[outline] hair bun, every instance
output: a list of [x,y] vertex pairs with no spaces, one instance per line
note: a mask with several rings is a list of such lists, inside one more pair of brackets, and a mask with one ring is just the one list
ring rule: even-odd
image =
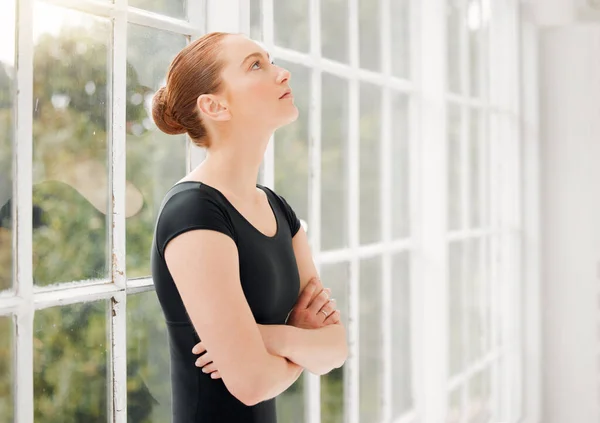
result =
[[155,123],[162,132],[172,135],[182,134],[187,132],[185,128],[172,116],[172,109],[168,103],[168,97],[166,87],[162,87],[154,94],[152,105],[152,116]]

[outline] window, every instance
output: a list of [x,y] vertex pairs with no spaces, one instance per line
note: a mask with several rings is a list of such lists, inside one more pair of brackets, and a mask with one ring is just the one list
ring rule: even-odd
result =
[[206,2],[187,0],[6,0],[0,15],[0,292],[0,421],[58,421],[165,422],[170,416],[169,358],[164,321],[150,278],[149,251],[156,214],[166,190],[203,157],[183,136],[167,136],[156,130],[149,113],[152,95],[163,83],[168,64],[182,47],[208,30],[244,31],[265,44],[277,64],[289,69],[300,119],[276,132],[261,170],[261,181],[284,196],[307,225],[314,257],[325,285],[331,287],[347,328],[351,354],[344,366],[322,377],[307,374],[277,399],[280,422],[450,422],[517,421],[520,396],[518,314],[511,312],[518,301],[520,229],[518,179],[519,164],[517,42],[517,2],[480,0],[210,0]]

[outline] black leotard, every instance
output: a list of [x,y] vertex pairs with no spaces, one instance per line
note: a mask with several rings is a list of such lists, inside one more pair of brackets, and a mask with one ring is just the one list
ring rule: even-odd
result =
[[233,206],[220,191],[200,182],[186,181],[177,184],[169,190],[164,199],[157,220],[151,254],[153,282],[166,320],[170,345],[173,423],[276,423],[276,408],[274,398],[252,406],[246,406],[229,392],[221,379],[212,379],[194,364],[197,357],[190,351],[199,340],[165,262],[163,253],[167,243],[178,235],[190,230],[199,229],[215,230],[229,236],[235,241],[238,250],[241,286],[256,322],[260,324],[284,324],[299,294],[299,275],[292,245],[292,238],[300,228],[300,222],[292,209],[284,199],[266,187],[258,185],[266,194],[277,221],[277,231],[273,237],[266,236],[247,221]]

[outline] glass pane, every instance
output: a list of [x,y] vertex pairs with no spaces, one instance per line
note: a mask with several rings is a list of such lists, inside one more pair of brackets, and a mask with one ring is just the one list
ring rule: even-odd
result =
[[0,35],[3,41],[0,45],[0,291],[11,288],[13,283],[12,278],[12,227],[12,202],[13,166],[12,168],[15,106],[14,102],[15,78],[15,20],[16,0],[9,0],[2,5],[3,12],[0,16]]
[[392,50],[391,55],[392,75],[406,79],[410,78],[410,66],[411,62],[410,51],[411,36],[410,29],[410,0],[391,0],[391,39],[390,41]]
[[[346,365],[345,363],[341,368],[335,369],[329,373],[321,377],[321,421],[324,423],[344,423],[344,376]],[[332,297],[336,299],[337,308],[340,310],[342,323],[348,328],[348,301],[349,263],[323,264],[320,275],[323,285],[330,288],[332,293]]]
[[360,183],[360,243],[364,244],[377,242],[382,240],[381,215],[381,184],[380,180],[381,158],[381,101],[382,95],[380,87],[361,82],[360,93],[360,171],[359,179]]
[[466,301],[467,301],[465,312],[468,321],[467,325],[468,331],[467,335],[469,342],[468,361],[473,363],[482,357],[484,350],[484,329],[483,288],[481,253],[482,242],[479,240],[471,240],[468,244],[468,253],[467,272],[465,276]]
[[83,303],[45,309],[36,312],[34,320],[34,410],[36,423],[52,423],[105,422],[108,418],[107,389],[109,381],[107,377],[108,369],[107,302]]
[[392,291],[391,295],[392,311],[392,404],[393,419],[399,418],[413,407],[412,377],[411,342],[411,317],[410,261],[408,252],[397,253],[393,258],[392,269]]
[[139,423],[155,423],[171,421],[170,357],[168,340],[164,318],[155,291],[127,296],[127,369],[128,377],[127,388],[128,394],[127,409],[128,421]]
[[380,19],[380,0],[359,0],[359,51],[360,67],[375,71],[381,71],[381,53],[380,28],[381,24]]
[[410,234],[410,177],[409,158],[410,152],[409,147],[410,143],[409,136],[409,100],[407,95],[396,93],[392,97],[392,167],[392,196],[391,200],[392,212],[391,216],[392,222],[392,235],[394,239],[408,237]]
[[277,423],[304,423],[305,419],[304,414],[304,376],[301,376],[285,391],[276,398]]
[[322,74],[322,117],[321,121],[322,135],[321,170],[322,176],[321,199],[321,248],[324,250],[347,247],[348,243],[347,223],[348,215],[348,191],[347,187],[348,175],[348,127],[349,123],[348,96],[348,81],[328,74]]
[[483,114],[480,110],[474,109],[470,111],[469,139],[470,173],[470,192],[469,196],[471,225],[474,228],[480,227],[482,223],[483,201],[482,189],[484,189],[483,180],[483,168],[482,164],[483,142],[481,134],[482,122],[482,118]]
[[111,21],[35,1],[33,16],[34,49],[33,114],[33,204],[34,209],[33,246],[33,274],[35,283],[40,285],[79,280],[107,278],[109,266],[106,254],[108,237],[107,224],[110,207],[107,156],[107,143],[109,127],[109,103],[110,93],[108,68],[110,63]]
[[452,392],[449,396],[446,423],[462,423],[461,415],[462,417],[462,391],[460,387]]
[[262,11],[262,0],[250,0],[250,38],[258,41],[262,40],[263,36],[262,25],[262,17],[261,19]]
[[309,5],[308,0],[296,0],[292,1],[273,1],[274,25],[274,31],[275,45],[303,52],[309,52],[310,43],[309,26]]
[[461,66],[462,57],[464,53],[463,32],[463,14],[460,6],[461,0],[448,0],[447,5],[447,69],[448,88],[450,92],[459,93],[463,93],[463,88],[461,78],[462,77]]
[[381,256],[369,259],[362,260],[360,264],[360,285],[359,348],[359,393],[360,422],[376,422],[381,420],[381,403],[383,395],[382,388],[382,342],[383,342],[381,329],[382,325],[381,312],[382,307]]
[[0,316],[0,421],[5,422],[13,421],[14,404],[13,383],[13,338],[14,334],[12,317],[6,316]]
[[461,142],[462,112],[461,107],[453,104],[448,104],[448,111],[447,125],[448,137],[448,151],[447,149],[448,165],[448,230],[456,230],[462,228],[462,219],[464,214],[463,207],[463,197],[462,182],[464,178],[463,157]]
[[293,123],[285,126],[276,131],[274,139],[275,169],[275,190],[284,197],[292,207],[299,218],[307,220],[308,216],[308,178],[309,158],[308,154],[309,126],[310,70],[306,67],[279,60],[277,64],[289,70],[291,74],[290,85],[293,91],[294,101],[299,111],[299,118]]
[[349,11],[348,6],[348,0],[329,0],[320,2],[321,8],[321,40],[322,44],[321,48],[323,57],[345,63],[349,63],[349,55],[348,46],[349,48],[348,15]]
[[187,0],[128,0],[129,7],[130,6],[143,9],[153,12],[166,15],[177,18],[185,19],[187,15]]
[[469,0],[467,8],[467,22],[469,46],[470,88],[470,94],[474,97],[480,97],[482,89],[481,85],[482,81],[481,74],[482,56],[481,58],[482,25],[481,4],[481,0]]
[[488,423],[492,417],[491,410],[491,397],[490,393],[491,389],[491,383],[490,370],[487,369],[473,376],[469,384],[469,396],[468,409],[469,423]]
[[127,80],[127,124],[126,163],[126,210],[127,274],[129,278],[141,277],[150,275],[150,250],[157,213],[166,191],[186,174],[186,140],[185,135],[170,136],[157,129],[151,117],[151,102],[155,91],[164,84],[168,66],[177,53],[186,45],[186,37],[146,27],[130,24],[128,29]]
[[465,354],[463,340],[463,287],[464,265],[463,267],[464,257],[463,244],[460,242],[453,242],[449,244],[448,260],[449,276],[448,285],[449,305],[448,309],[449,315],[449,332],[448,336],[449,346],[449,375],[452,376],[459,372],[462,368]]

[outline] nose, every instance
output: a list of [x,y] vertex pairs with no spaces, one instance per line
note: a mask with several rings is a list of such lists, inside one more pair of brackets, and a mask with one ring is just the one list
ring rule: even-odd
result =
[[289,71],[285,68],[279,67],[278,73],[277,76],[277,82],[278,84],[282,84],[289,81],[291,79],[291,75]]

